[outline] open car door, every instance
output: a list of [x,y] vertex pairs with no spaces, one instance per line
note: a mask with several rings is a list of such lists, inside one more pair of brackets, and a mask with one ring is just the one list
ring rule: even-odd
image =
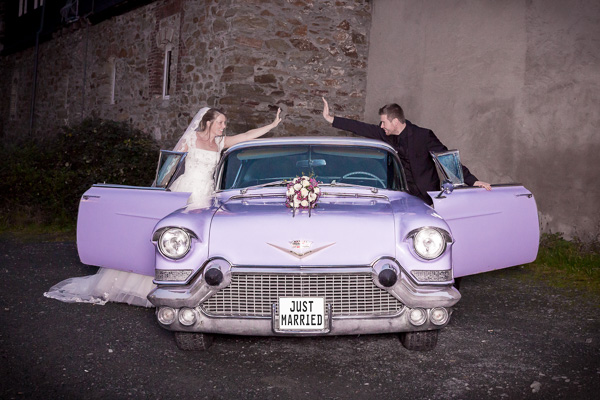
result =
[[[433,199],[436,212],[442,216],[449,225],[455,241],[452,248],[454,278],[528,263],[536,260],[539,244],[539,224],[536,204],[533,194],[520,184],[506,184],[504,185],[492,185],[492,191],[463,185],[443,192],[428,192]],[[440,168],[446,168],[439,160],[435,164]],[[458,150],[453,158],[459,163]],[[461,170],[454,165],[453,171]]]
[[155,182],[151,187],[139,187],[116,185],[97,184],[84,193],[80,202],[77,225],[77,246],[81,263],[153,276],[155,251],[151,239],[152,232],[158,221],[172,212],[186,205],[190,193],[178,192],[170,192],[168,188],[182,167],[185,157],[185,153],[161,151]]

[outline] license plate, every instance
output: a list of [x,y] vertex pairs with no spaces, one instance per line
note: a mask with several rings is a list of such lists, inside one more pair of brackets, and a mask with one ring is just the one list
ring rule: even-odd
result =
[[279,329],[283,331],[300,331],[321,330],[325,330],[325,302],[324,298],[318,297],[281,297],[279,300]]

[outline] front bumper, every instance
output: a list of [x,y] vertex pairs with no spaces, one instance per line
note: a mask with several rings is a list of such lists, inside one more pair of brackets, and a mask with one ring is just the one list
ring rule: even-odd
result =
[[[374,271],[370,267],[320,268],[282,268],[277,270],[254,267],[233,267],[225,275],[224,281],[215,288],[205,282],[202,274],[198,274],[189,285],[181,286],[161,285],[149,294],[148,298],[157,308],[157,314],[163,306],[172,308],[175,314],[172,322],[160,324],[166,329],[176,331],[265,336],[282,335],[290,336],[323,335],[347,335],[418,331],[439,329],[448,324],[453,305],[461,298],[459,292],[450,285],[436,286],[416,285],[402,273],[397,283],[388,289],[379,285]],[[278,322],[277,301],[280,296],[314,296],[323,297],[328,308],[325,313],[326,323],[324,329],[317,331],[280,331]],[[432,308],[444,308],[448,314],[448,320],[441,324],[432,323],[430,317]],[[427,317],[423,323],[417,326],[410,321],[409,315],[414,308],[422,309]],[[182,325],[178,317],[183,307],[194,314],[194,322],[190,325]]]
[[[328,328],[324,331],[311,332],[307,331],[286,333],[275,330],[271,319],[263,318],[216,318],[207,316],[199,310],[195,309],[199,318],[193,326],[184,326],[177,320],[170,325],[160,324],[163,328],[173,331],[198,332],[216,334],[225,334],[255,336],[325,336],[371,334],[407,332],[431,330],[444,328],[448,323],[441,325],[435,325],[428,321],[422,326],[413,326],[408,319],[408,312],[404,311],[396,317],[376,318],[350,318],[338,319],[333,317]],[[450,315],[453,309],[447,309]]]

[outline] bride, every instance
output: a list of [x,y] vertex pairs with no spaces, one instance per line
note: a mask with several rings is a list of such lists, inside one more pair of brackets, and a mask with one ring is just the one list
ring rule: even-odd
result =
[[188,128],[173,150],[188,153],[185,160],[185,172],[171,185],[170,190],[180,192],[192,192],[187,204],[201,205],[209,199],[214,187],[213,174],[222,150],[240,142],[257,138],[265,134],[277,126],[281,121],[280,115],[281,109],[278,109],[275,119],[272,123],[234,136],[225,136],[227,118],[220,110],[212,108],[202,108],[196,115]]
[[[240,142],[257,138],[267,133],[279,125],[281,109],[277,110],[276,117],[272,123],[234,136],[225,136],[227,118],[221,111],[205,107],[198,112],[173,150],[187,153],[184,174],[177,178],[170,188],[173,191],[192,193],[187,203],[191,207],[203,204],[209,199],[213,191],[213,173],[222,150]],[[124,271],[100,267],[96,275],[70,278],[58,283],[45,292],[44,296],[69,303],[80,302],[104,305],[108,302],[121,302],[137,306],[152,307],[146,296],[155,288],[153,277]]]

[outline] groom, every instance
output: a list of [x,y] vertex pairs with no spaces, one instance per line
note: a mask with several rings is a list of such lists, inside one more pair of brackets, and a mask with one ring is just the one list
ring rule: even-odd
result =
[[[380,121],[379,126],[331,115],[327,101],[323,98],[324,105],[323,112],[323,117],[336,128],[351,132],[364,137],[381,140],[391,145],[397,152],[401,161],[405,174],[409,193],[422,199],[431,206],[433,202],[427,192],[440,190],[440,183],[436,168],[429,151],[437,152],[448,151],[447,147],[443,145],[431,130],[419,127],[406,120],[402,108],[396,104],[388,104],[379,109]],[[462,168],[465,183],[470,186],[476,186],[491,190],[490,184],[478,180],[463,164]]]

